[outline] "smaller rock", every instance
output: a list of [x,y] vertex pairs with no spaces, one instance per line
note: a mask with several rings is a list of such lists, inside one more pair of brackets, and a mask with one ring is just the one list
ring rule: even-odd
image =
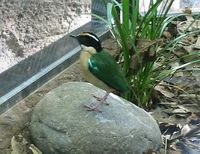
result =
[[162,143],[160,130],[155,120],[146,112],[142,109],[127,101],[111,93],[106,101],[111,105],[102,105],[102,112],[88,111],[82,106],[96,101],[92,94],[99,96],[103,96],[106,92],[88,83],[80,82],[69,82],[58,87],[47,94],[36,106],[33,112],[31,124],[30,128],[33,141],[36,146],[45,154],[90,154],[124,154],[122,153],[130,154],[141,154],[150,150],[155,151],[160,147]]

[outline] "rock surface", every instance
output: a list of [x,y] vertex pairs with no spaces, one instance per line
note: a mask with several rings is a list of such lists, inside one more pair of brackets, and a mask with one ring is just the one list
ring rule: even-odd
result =
[[84,104],[88,104],[96,101],[92,94],[99,96],[103,96],[105,92],[98,88],[97,88],[90,84],[82,82],[70,82],[60,86],[57,88],[51,91],[37,104],[33,112],[31,124],[30,128],[33,141],[38,148],[45,154],[60,154],[64,153],[73,154],[86,154],[90,153],[95,154],[124,154],[122,153],[131,154],[135,153],[137,154],[141,154],[150,150],[157,150],[161,145],[161,134],[156,122],[148,113],[127,101],[111,93],[106,101],[111,105],[102,105],[102,112],[93,112],[87,111],[83,106]]

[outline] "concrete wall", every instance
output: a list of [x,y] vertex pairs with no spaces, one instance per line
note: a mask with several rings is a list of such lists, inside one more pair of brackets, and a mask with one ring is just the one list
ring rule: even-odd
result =
[[4,71],[9,67],[15,64],[53,42],[64,35],[68,32],[76,28],[90,20],[90,16],[83,15],[83,13],[88,13],[91,9],[91,0],[0,0],[0,72]]

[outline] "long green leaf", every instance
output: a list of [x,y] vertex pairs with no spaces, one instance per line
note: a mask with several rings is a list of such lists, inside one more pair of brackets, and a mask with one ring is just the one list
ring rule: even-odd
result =
[[[159,19],[161,19],[158,23],[157,29],[156,29],[158,36],[160,32],[160,30],[159,30],[162,26],[163,22],[165,19],[174,1],[175,0],[171,0],[168,5],[165,5],[167,6],[163,8],[164,12],[165,13],[161,14],[161,18]],[[165,2],[168,3],[168,2],[169,1]]]
[[122,26],[125,36],[126,40],[127,39],[129,31],[129,0],[123,0],[122,3]]
[[138,21],[139,9],[139,0],[132,0],[132,12],[131,17],[132,15],[131,24],[131,34],[132,38],[131,36],[132,40],[132,43],[135,48],[136,38],[136,30]]
[[114,24],[114,20],[112,14],[112,10],[113,4],[111,3],[107,3],[107,18],[108,24],[110,27]]
[[142,30],[143,28],[143,24],[146,25],[147,21],[147,20],[150,21],[148,18],[150,17],[148,16],[151,16],[152,12],[154,12],[156,8],[157,10],[157,7],[161,4],[162,0],[157,0],[155,4],[151,6],[147,12],[142,19],[141,24],[140,22],[139,28],[137,32],[137,37],[138,35]]
[[185,64],[175,67],[169,70],[163,70],[155,79],[160,81],[161,80],[166,77],[170,75],[170,74],[174,74],[177,70],[181,69],[192,64],[200,62],[200,59],[196,60],[194,60]]
[[127,43],[126,35],[125,35],[123,30],[122,29],[122,28],[118,14],[118,13],[115,7],[113,7],[112,11],[112,15],[113,15],[116,26],[118,31],[121,38],[122,48],[123,48],[124,60],[124,65],[123,69],[126,74],[129,68],[129,62],[130,64],[129,56],[128,41]]
[[112,3],[120,8],[121,11],[122,7],[121,4],[117,1],[116,0],[112,0]]
[[159,32],[160,34],[157,36],[161,37],[163,33],[163,32],[167,26],[167,24],[168,26],[170,22],[177,18],[181,16],[183,16],[183,14],[178,14],[180,15],[175,15],[166,17],[166,18],[163,22],[163,24]]

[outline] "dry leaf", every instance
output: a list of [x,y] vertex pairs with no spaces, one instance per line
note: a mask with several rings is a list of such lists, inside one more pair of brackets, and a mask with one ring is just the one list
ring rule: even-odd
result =
[[188,22],[190,21],[194,21],[194,17],[193,19],[192,15],[187,15],[185,16]]
[[183,13],[188,14],[192,14],[192,11],[190,7],[185,7],[183,11]]
[[172,112],[172,113],[177,114],[187,114],[189,112],[183,109],[179,108],[180,109],[174,109]]
[[175,124],[160,122],[159,123],[159,127],[160,129],[162,134],[166,136],[166,135],[170,135],[171,136],[176,132],[180,131],[180,129],[179,125]]
[[181,134],[182,136],[186,136],[191,130],[191,129],[188,124],[187,124],[183,126],[181,130]]
[[191,115],[192,118],[195,119],[200,119],[200,112],[192,112]]
[[168,39],[172,38],[172,36],[170,32],[166,31],[164,31],[163,34],[164,38]]
[[194,48],[199,49],[200,49],[200,36],[198,36],[196,43],[194,46]]
[[175,51],[174,52],[176,56],[181,57],[189,53],[188,52],[183,46],[179,46],[181,47],[176,47]]
[[172,37],[176,37],[178,34],[177,27],[177,23],[175,23],[171,22],[168,26],[167,30],[166,31],[170,33]]
[[31,144],[29,148],[32,152],[34,154],[42,154],[42,153],[35,145]]
[[171,98],[175,96],[175,95],[166,88],[164,86],[158,85],[154,88],[154,89],[161,93],[162,94],[166,97]]
[[12,150],[11,154],[27,154],[27,145],[28,143],[25,138],[22,137],[24,136],[19,135],[17,136],[13,136],[11,140],[11,146]]
[[181,94],[178,96],[182,99],[188,99],[186,98],[191,99],[195,99],[200,100],[200,95],[194,94]]

